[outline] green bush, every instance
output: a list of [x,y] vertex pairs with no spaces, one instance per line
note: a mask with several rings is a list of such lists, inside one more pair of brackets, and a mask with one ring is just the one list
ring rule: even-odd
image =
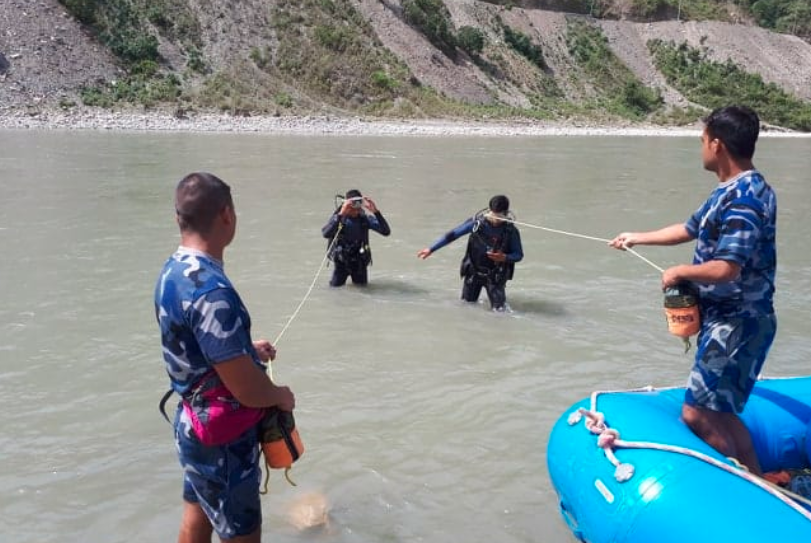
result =
[[398,85],[398,81],[387,74],[387,73],[381,70],[377,70],[371,74],[371,80],[374,85],[379,88],[387,90],[394,90]]
[[146,14],[147,20],[154,25],[164,31],[169,31],[174,27],[174,23],[172,19],[162,6],[154,5],[148,7]]
[[450,56],[454,56],[457,43],[452,27],[449,12],[442,0],[404,0],[402,5],[405,21],[422,32],[432,44]]
[[567,30],[566,41],[570,54],[586,75],[590,87],[597,96],[595,100],[599,107],[608,111],[626,118],[639,119],[644,117],[660,108],[664,101],[659,92],[645,86],[638,80],[634,74],[613,52],[600,28],[581,18],[572,18],[567,21]]
[[270,61],[270,55],[267,49],[262,50],[256,47],[252,47],[249,57],[256,65],[259,69],[265,69],[269,65]]
[[635,14],[641,17],[649,17],[665,11],[671,4],[671,1],[667,0],[632,0],[631,4],[632,10]]
[[69,12],[73,14],[79,21],[90,26],[98,35],[100,40],[117,56],[128,63],[137,63],[143,60],[158,60],[158,39],[149,32],[145,25],[144,16],[137,6],[130,0],[60,0]]
[[63,4],[67,11],[71,13],[75,17],[83,24],[92,25],[95,23],[98,0],[59,0],[61,4]]
[[802,131],[811,131],[811,104],[802,101],[788,94],[775,84],[764,82],[760,75],[746,72],[730,60],[722,63],[709,60],[704,52],[691,47],[686,42],[679,45],[659,40],[653,40],[647,44],[653,55],[656,66],[665,76],[668,82],[691,101],[711,109],[731,104],[747,105],[754,108],[764,122]]
[[209,68],[201,51],[195,47],[191,46],[188,51],[187,64],[188,69],[201,74],[205,74],[209,72]]
[[132,66],[130,70],[130,76],[139,76],[145,78],[153,77],[158,73],[159,69],[159,65],[155,62],[151,60],[143,60]]
[[657,110],[663,105],[664,101],[660,93],[652,89],[645,86],[639,81],[634,79],[626,82],[623,86],[619,96],[619,103],[634,117],[643,117]]
[[91,87],[84,87],[80,89],[80,97],[84,105],[95,107],[100,107],[107,108],[113,105],[114,102],[110,95],[100,88],[95,86]]
[[350,48],[354,42],[354,34],[352,30],[346,27],[331,25],[317,25],[314,31],[314,35],[317,41],[323,46],[337,52],[343,52]]
[[485,45],[486,40],[483,31],[477,28],[469,26],[463,26],[458,30],[457,38],[458,46],[471,56],[475,57],[481,53]]
[[504,25],[503,30],[506,43],[512,48],[543,70],[548,70],[541,48],[533,43],[530,37],[519,31],[512,29],[509,25]]
[[288,94],[283,92],[279,92],[274,97],[274,102],[281,107],[288,108],[292,107],[294,103],[292,97]]

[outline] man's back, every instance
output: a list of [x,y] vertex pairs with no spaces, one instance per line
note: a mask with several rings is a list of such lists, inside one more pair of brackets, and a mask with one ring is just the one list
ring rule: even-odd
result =
[[243,344],[225,340],[241,327],[235,325],[240,323],[249,327],[249,318],[220,263],[201,252],[182,247],[168,259],[160,275],[155,293],[155,305],[161,336],[166,367],[175,391],[182,395],[211,369],[208,358],[213,357],[217,360],[224,360],[246,353]]

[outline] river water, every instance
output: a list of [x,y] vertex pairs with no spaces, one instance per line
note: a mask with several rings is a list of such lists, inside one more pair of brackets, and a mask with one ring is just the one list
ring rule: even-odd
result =
[[[547,475],[545,446],[552,424],[573,403],[594,391],[684,384],[692,360],[665,329],[658,271],[641,260],[583,236],[608,239],[620,231],[648,229],[685,220],[714,187],[715,179],[701,169],[698,137],[539,137],[533,138],[339,137],[78,132],[0,131],[0,390],[4,415],[0,421],[0,533],[4,542],[162,542],[175,540],[181,507],[181,476],[168,427],[156,405],[167,386],[151,295],[159,268],[178,243],[172,199],[175,183],[189,171],[209,170],[232,184],[239,218],[237,238],[226,254],[226,268],[252,313],[255,338],[279,339],[274,377],[297,392],[296,418],[307,452],[292,470],[293,488],[275,471],[264,503],[266,542],[571,542]],[[778,336],[764,372],[771,377],[807,374],[811,352],[808,324],[811,290],[809,258],[811,139],[763,138],[756,162],[777,190],[779,205]],[[512,314],[491,314],[485,302],[472,307],[459,302],[462,239],[420,262],[415,253],[480,208],[496,193],[507,193],[519,222],[526,256],[507,289]],[[320,229],[333,209],[334,195],[356,187],[375,200],[393,227],[390,238],[374,237],[370,287],[329,289]],[[323,496],[330,505],[328,527],[301,532],[292,524],[287,510],[311,492]],[[689,260],[691,245],[668,248],[640,248],[640,253],[661,267]]]

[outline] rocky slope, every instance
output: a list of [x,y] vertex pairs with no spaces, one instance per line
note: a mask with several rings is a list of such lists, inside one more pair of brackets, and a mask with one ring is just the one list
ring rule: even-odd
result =
[[[535,75],[524,59],[510,54],[496,21],[502,21],[527,35],[542,48],[549,72],[567,99],[576,102],[588,95],[588,85],[578,81],[577,67],[566,46],[566,17],[585,17],[556,11],[505,7],[476,0],[445,0],[455,27],[473,26],[482,30],[488,39],[483,55],[501,59],[496,77],[463,54],[452,60],[431,44],[423,35],[403,22],[400,0],[350,0],[373,30],[377,40],[407,67],[415,81],[447,97],[469,104],[504,104],[521,108],[530,106]],[[55,0],[0,0],[0,110],[79,102],[78,88],[108,83],[124,75],[118,61]],[[596,20],[614,53],[648,86],[659,88],[667,103],[681,107],[687,102],[675,89],[669,88],[653,64],[645,43],[653,37],[707,48],[710,57],[723,62],[728,59],[804,100],[811,100],[811,44],[798,38],[739,24],[673,21],[642,23],[617,20]],[[278,37],[272,30],[268,6],[277,2],[246,0],[235,3],[213,3],[209,0],[188,0],[188,6],[196,15],[201,31],[201,51],[214,74],[248,60],[253,51],[266,50],[271,58],[278,49]],[[185,52],[179,44],[162,38],[160,50],[166,69],[183,73]],[[269,78],[264,74],[252,84],[259,86]],[[201,82],[188,77],[184,84],[190,87]],[[283,83],[294,90],[297,83],[289,78]]]
[[82,26],[70,16],[56,0],[0,0],[0,108],[45,102],[58,102],[59,98],[70,97],[75,100],[75,91],[83,85],[92,84],[99,80],[108,81],[122,75],[116,59],[100,44],[83,30]]

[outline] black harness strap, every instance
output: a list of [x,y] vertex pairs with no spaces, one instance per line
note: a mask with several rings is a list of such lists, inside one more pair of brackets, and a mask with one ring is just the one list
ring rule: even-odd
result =
[[175,391],[171,387],[162,397],[159,403],[159,410],[162,415],[168,423],[173,424],[166,413],[165,408],[166,403]]
[[[217,385],[218,381],[211,378],[215,374],[214,370],[210,370],[202,376],[199,379],[186,394],[182,397],[188,400],[195,394],[203,392]],[[163,417],[171,424],[173,423],[169,418],[165,410],[165,405],[174,392],[174,391],[171,387],[162,397],[159,403],[159,410]]]

